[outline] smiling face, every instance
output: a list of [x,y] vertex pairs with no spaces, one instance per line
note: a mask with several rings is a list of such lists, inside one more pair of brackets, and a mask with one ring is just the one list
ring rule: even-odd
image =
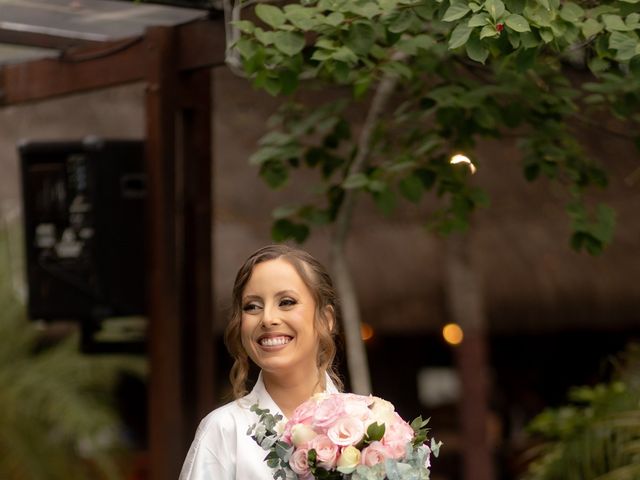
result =
[[242,299],[241,338],[244,349],[252,360],[265,372],[272,375],[312,375],[317,376],[318,337],[315,328],[316,303],[311,292],[293,266],[286,260],[280,258],[256,264],[253,270],[251,276],[244,289]]

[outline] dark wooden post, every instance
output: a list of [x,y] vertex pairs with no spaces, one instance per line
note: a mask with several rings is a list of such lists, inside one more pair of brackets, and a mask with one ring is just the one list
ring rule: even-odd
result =
[[176,480],[197,420],[212,406],[213,365],[211,323],[211,164],[210,76],[208,71],[178,73],[178,45],[176,31],[168,26],[148,29],[145,44],[148,53],[146,105],[147,109],[147,169],[149,181],[149,355],[150,366],[149,399],[149,447],[151,480]]
[[212,384],[214,375],[212,332],[212,169],[211,69],[198,69],[181,75],[182,121],[182,161],[185,215],[182,229],[185,248],[184,269],[185,287],[185,309],[183,313],[184,335],[184,346],[185,389],[190,398],[185,398],[187,435],[192,436],[200,419],[211,410],[214,403]]
[[486,346],[486,320],[482,298],[482,289],[471,259],[471,248],[465,237],[452,235],[448,240],[448,246],[446,272],[446,286],[448,306],[452,321],[460,325],[464,333],[464,338],[461,344],[455,347],[456,360],[462,384],[462,394],[459,407],[461,440],[463,460],[463,479],[468,480],[495,480],[495,475],[491,447],[489,443],[488,427],[489,415],[489,376]]

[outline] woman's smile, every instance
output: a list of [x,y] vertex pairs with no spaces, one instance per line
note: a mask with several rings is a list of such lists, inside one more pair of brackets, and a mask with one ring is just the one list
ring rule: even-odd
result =
[[273,347],[283,347],[290,343],[294,338],[288,335],[272,334],[266,334],[261,336],[257,339],[260,346],[269,350],[276,349]]
[[256,265],[244,290],[242,300],[241,337],[244,348],[251,359],[264,371],[269,374],[289,377],[293,371],[302,372],[302,376],[317,376],[317,367],[318,339],[315,327],[316,305],[314,297],[292,264],[283,259],[274,259]]

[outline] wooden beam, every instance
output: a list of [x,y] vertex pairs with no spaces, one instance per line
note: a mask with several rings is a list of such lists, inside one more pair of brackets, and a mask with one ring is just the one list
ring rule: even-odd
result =
[[181,302],[183,290],[181,283],[182,250],[178,229],[181,218],[180,202],[176,190],[176,130],[177,123],[175,96],[177,89],[176,52],[175,31],[166,27],[156,27],[148,30],[145,45],[148,50],[146,68],[148,85],[146,95],[146,164],[148,179],[148,217],[147,242],[149,247],[148,266],[149,279],[148,283],[149,319],[148,346],[150,369],[148,397],[150,480],[174,480],[178,477],[185,435],[182,402],[183,383],[182,379]]
[[44,32],[26,30],[20,26],[13,27],[5,21],[0,28],[0,43],[5,43],[39,48],[59,50],[66,50],[70,48],[85,47],[95,47],[104,44],[104,40],[100,41],[95,39],[60,36]]
[[58,59],[46,59],[8,65],[0,67],[0,105],[17,104],[42,100],[53,97],[119,85],[143,80],[144,76],[146,45],[141,39],[131,39],[124,42],[118,42],[77,50],[72,56]]
[[[146,36],[77,49],[58,59],[45,59],[0,66],[0,105],[7,105],[38,101],[54,97],[120,85],[144,80],[146,60],[151,46]],[[224,23],[220,20],[203,20],[175,27],[176,33],[174,40],[177,52],[175,58],[178,70],[187,71],[215,66],[224,64],[225,39],[224,32]]]
[[184,398],[185,422],[187,437],[184,450],[185,454],[199,422],[214,407],[214,374],[212,320],[212,268],[212,149],[211,72],[208,68],[181,74],[182,130],[182,149],[181,161],[184,213],[182,228],[184,243],[184,309],[182,313]]
[[224,65],[226,44],[225,35],[225,25],[223,19],[193,22],[181,26],[177,29],[179,56],[179,70],[184,71],[202,68]]
[[496,478],[489,432],[490,413],[489,408],[490,381],[487,348],[487,322],[484,310],[482,288],[471,258],[472,250],[468,237],[453,234],[447,241],[446,274],[445,278],[448,307],[452,321],[460,325],[464,333],[464,338],[461,344],[455,347],[455,356],[461,381],[462,391],[459,407],[460,433],[462,440],[463,470],[462,479],[467,480],[492,480]]

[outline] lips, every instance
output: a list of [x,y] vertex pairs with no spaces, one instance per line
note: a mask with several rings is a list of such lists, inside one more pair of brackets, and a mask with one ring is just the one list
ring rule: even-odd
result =
[[288,335],[280,334],[276,334],[274,335],[264,335],[258,338],[257,342],[260,346],[269,348],[270,347],[280,347],[286,345],[292,341],[293,337]]

